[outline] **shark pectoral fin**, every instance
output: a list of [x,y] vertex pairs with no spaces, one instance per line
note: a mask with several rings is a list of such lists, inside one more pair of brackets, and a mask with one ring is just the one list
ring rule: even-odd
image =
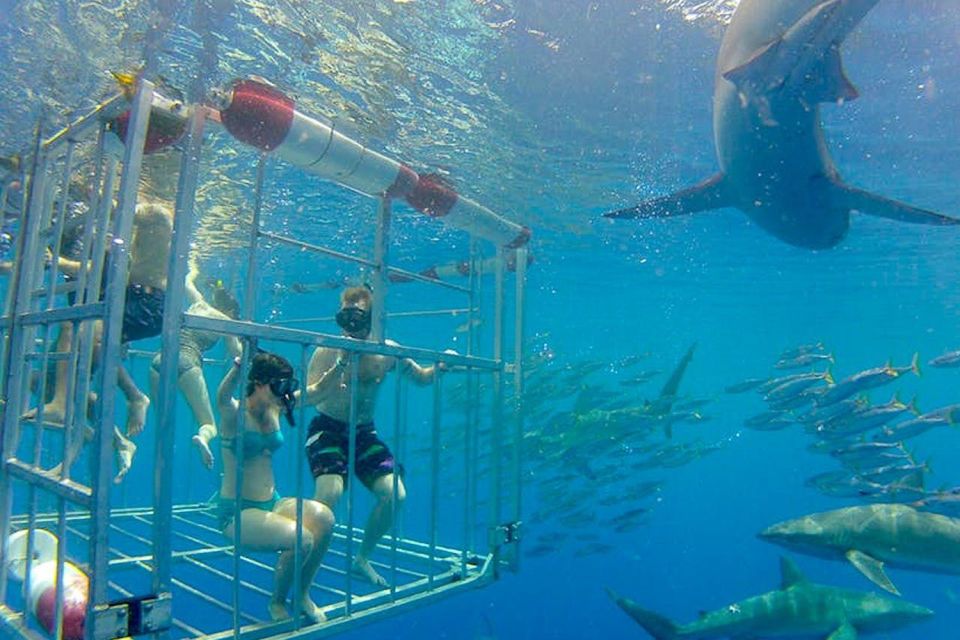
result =
[[828,636],[825,640],[855,640],[859,637],[856,630],[850,623],[844,623],[844,624]]
[[915,207],[908,204],[849,186],[838,182],[836,186],[843,202],[849,209],[865,214],[913,224],[938,225],[960,225],[960,219],[947,216],[940,213]]
[[654,218],[680,216],[708,210],[731,206],[733,202],[726,192],[723,173],[719,173],[694,186],[669,195],[644,201],[636,206],[602,214],[609,218]]
[[845,556],[850,563],[866,577],[878,586],[891,593],[896,595],[900,595],[900,593],[884,571],[884,563],[865,553],[855,549],[851,549],[846,552]]

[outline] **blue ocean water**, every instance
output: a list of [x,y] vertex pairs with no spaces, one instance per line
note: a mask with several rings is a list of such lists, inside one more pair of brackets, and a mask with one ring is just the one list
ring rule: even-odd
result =
[[[747,378],[774,376],[773,364],[784,349],[820,341],[834,356],[836,378],[887,362],[903,366],[918,352],[921,363],[959,346],[956,230],[905,225],[855,214],[849,236],[836,248],[818,253],[786,246],[731,210],[668,220],[609,222],[600,213],[696,182],[716,170],[711,133],[711,92],[715,58],[730,2],[463,0],[280,3],[210,2],[4,2],[0,14],[1,60],[0,154],[28,147],[32,123],[41,116],[53,124],[83,111],[111,90],[108,71],[143,65],[168,87],[185,91],[199,74],[210,87],[256,73],[295,95],[305,110],[325,116],[374,147],[445,177],[465,193],[534,230],[525,331],[537,349],[552,351],[558,363],[615,362],[627,356],[650,353],[647,368],[668,371],[692,343],[699,345],[680,389],[685,396],[712,400],[702,411],[710,420],[677,426],[677,442],[720,443],[719,450],[678,467],[622,474],[663,481],[650,512],[646,525],[620,535],[598,520],[579,525],[532,517],[551,508],[531,464],[524,475],[527,550],[545,533],[592,534],[610,549],[584,556],[568,541],[547,554],[522,558],[520,572],[481,590],[342,636],[346,638],[529,638],[646,637],[605,595],[606,586],[680,622],[779,585],[779,549],[755,538],[772,522],[857,503],[820,494],[803,482],[836,464],[807,450],[811,439],[796,428],[769,433],[744,429],[744,420],[765,408],[757,395],[725,395],[724,387]],[[950,0],[881,0],[843,46],[845,67],[862,95],[856,102],[822,107],[827,143],[842,176],[852,184],[958,217],[960,66],[960,7]],[[373,202],[280,165],[272,167],[265,227],[368,253],[375,210]],[[208,172],[210,205],[196,237],[205,270],[239,288],[244,273],[243,230],[228,223],[237,205],[215,206],[250,187],[254,154],[225,152],[229,142],[214,135]],[[260,320],[279,322],[333,314],[336,290],[297,294],[290,285],[354,276],[337,265],[275,247],[264,253],[256,297]],[[875,638],[955,638],[960,589],[957,577],[891,569],[890,574],[906,598],[937,611],[933,620]],[[467,237],[401,208],[394,225],[396,264],[415,270],[466,257]],[[959,485],[960,433],[947,426],[908,443],[916,458],[930,464],[927,489]],[[878,404],[896,392],[927,410],[956,402],[956,370],[923,367],[922,377],[907,376],[870,396]],[[177,502],[203,501],[217,482],[197,464],[184,438],[177,439]],[[407,345],[460,349],[462,337],[450,322],[391,324],[391,336]],[[876,589],[847,564],[794,555],[802,569],[817,582],[868,590]],[[114,491],[117,505],[149,503],[149,439],[128,479]],[[453,304],[449,296],[409,284],[397,286],[390,302],[399,310]],[[602,512],[595,500],[622,477],[580,475],[568,481],[587,513]],[[413,528],[428,508],[423,468],[410,470],[405,520]],[[612,366],[589,378],[604,390],[626,395]],[[663,376],[632,392],[639,400],[655,398]],[[425,424],[430,408],[413,403],[410,424]],[[134,362],[132,373],[146,384],[146,361]],[[567,394],[546,401],[569,413]],[[530,434],[548,428],[528,421]],[[183,406],[177,423],[190,423]]]

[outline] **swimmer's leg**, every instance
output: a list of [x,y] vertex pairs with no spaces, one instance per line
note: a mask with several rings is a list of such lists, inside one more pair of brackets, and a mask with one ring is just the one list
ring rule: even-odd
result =
[[[46,402],[43,408],[43,419],[45,423],[63,424],[67,399],[67,378],[69,370],[69,362],[64,359],[58,361],[55,366],[55,375],[52,390],[49,384],[49,377],[46,391],[48,396],[52,392],[52,398]],[[74,328],[71,322],[65,322],[60,324],[60,331],[56,341],[54,352],[59,353],[69,353]],[[37,417],[38,410],[34,407],[22,415],[23,419],[33,419]],[[47,397],[41,400],[47,401]]]
[[[387,586],[387,582],[374,568],[370,563],[369,559],[380,539],[391,528],[394,506],[394,475],[390,473],[379,477],[373,483],[371,488],[377,501],[368,519],[363,540],[354,561],[352,570],[376,586]],[[405,498],[405,489],[403,481],[398,476],[397,480],[397,508],[402,504]]]
[[119,365],[117,383],[127,400],[127,413],[126,432],[128,437],[135,437],[142,432],[146,421],[148,408],[151,400],[137,386],[123,365]]
[[203,464],[209,469],[213,468],[214,458],[210,445],[211,440],[217,436],[217,429],[212,409],[208,390],[202,370],[199,366],[194,366],[187,369],[179,376],[178,383],[181,390],[189,405],[199,427],[197,433],[192,439],[199,452]]
[[136,445],[122,434],[119,428],[114,426],[114,445],[118,466],[118,472],[113,483],[120,484],[132,466],[133,459],[137,449]]

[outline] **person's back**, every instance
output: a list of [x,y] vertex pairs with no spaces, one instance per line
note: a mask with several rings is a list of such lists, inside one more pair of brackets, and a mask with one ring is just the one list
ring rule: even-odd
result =
[[155,203],[146,203],[138,206],[135,213],[133,237],[131,246],[128,279],[128,285],[138,285],[162,290],[166,289],[173,225],[172,212],[168,207]]

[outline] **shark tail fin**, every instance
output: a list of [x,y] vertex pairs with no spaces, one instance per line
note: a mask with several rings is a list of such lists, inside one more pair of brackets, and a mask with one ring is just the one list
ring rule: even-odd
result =
[[603,217],[614,218],[659,218],[686,215],[708,210],[726,207],[734,203],[727,193],[724,184],[724,175],[720,172],[696,185],[669,195],[644,201],[636,206],[605,213]]
[[679,635],[679,629],[676,624],[664,616],[642,608],[632,601],[617,594],[608,588],[607,592],[611,599],[652,636],[657,640],[675,640]]
[[942,226],[955,225],[960,225],[960,220],[937,212],[920,208],[889,198],[837,182],[836,185],[843,201],[849,209],[856,210],[860,213],[907,223]]

